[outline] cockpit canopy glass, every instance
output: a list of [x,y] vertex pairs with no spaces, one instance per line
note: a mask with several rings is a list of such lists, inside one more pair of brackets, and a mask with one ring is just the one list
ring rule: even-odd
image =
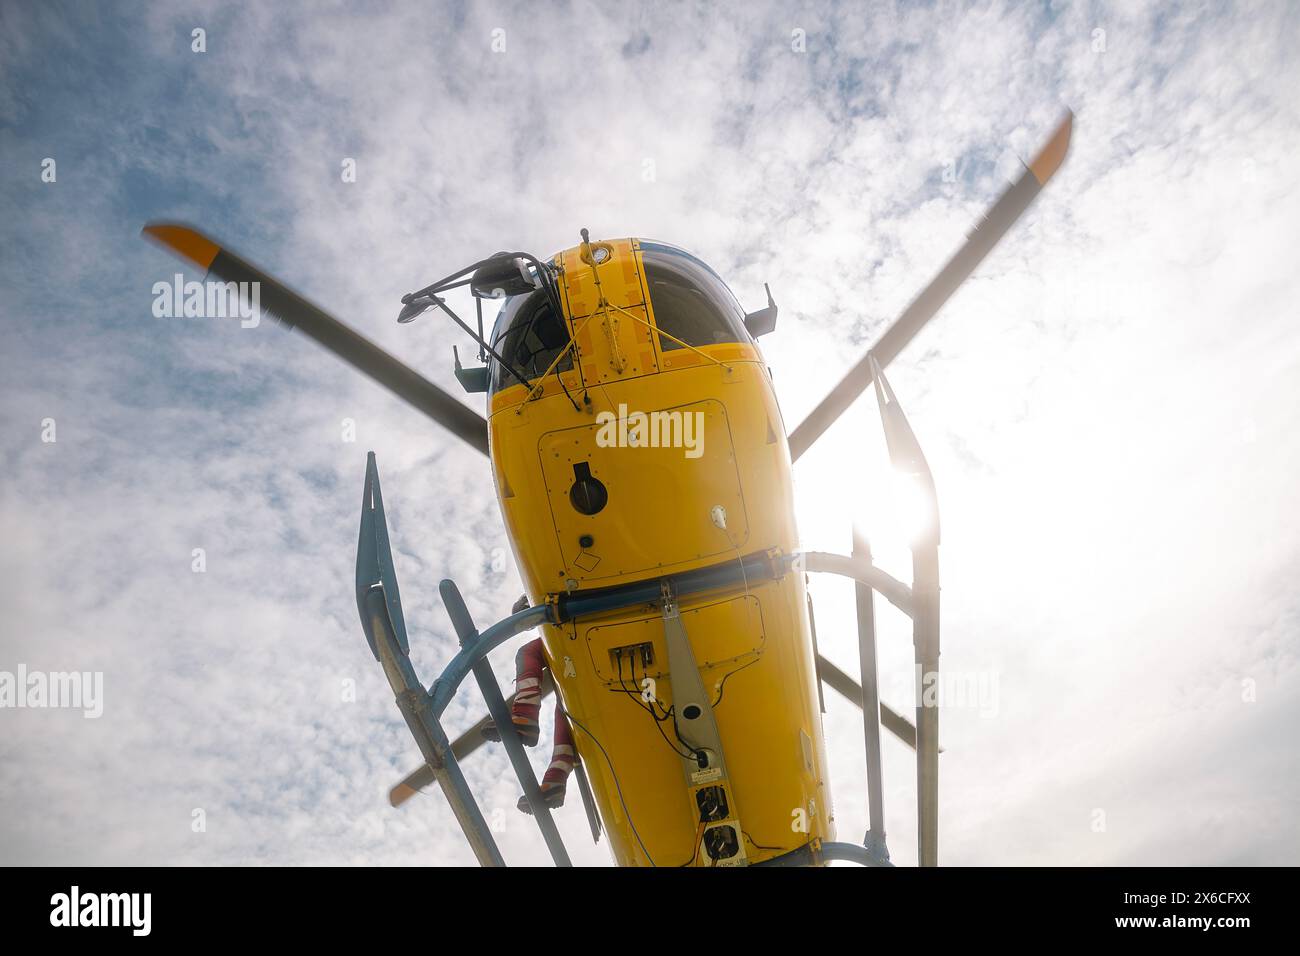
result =
[[749,343],[751,339],[744,324],[744,311],[728,287],[708,265],[685,251],[670,245],[644,241],[641,246],[647,284],[656,325],[660,331],[660,350],[667,351],[683,348],[682,343],[696,347],[725,343]]
[[[569,343],[569,332],[562,318],[555,314],[545,290],[538,290],[530,293],[512,296],[506,299],[496,320],[491,343],[494,349],[517,370],[532,382],[547,372],[556,357]],[[517,379],[496,360],[490,362],[490,394],[519,383]],[[557,365],[556,371],[572,370],[572,354],[571,350]]]
[[[744,324],[745,312],[721,278],[704,262],[677,247],[657,242],[641,242],[645,277],[662,352],[684,348],[682,344],[697,347],[726,343],[748,343],[752,340]],[[531,381],[543,375],[571,339],[564,319],[556,314],[544,289],[506,298],[494,326],[491,343],[496,352]],[[490,394],[519,383],[516,378],[498,361],[490,361]],[[573,362],[571,350],[558,363],[556,371],[572,370]]]

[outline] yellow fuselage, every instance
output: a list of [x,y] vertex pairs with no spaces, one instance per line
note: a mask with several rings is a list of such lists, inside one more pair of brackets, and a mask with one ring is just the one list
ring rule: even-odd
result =
[[[556,256],[566,322],[576,341],[572,369],[546,376],[532,397],[521,383],[502,388],[489,401],[490,442],[496,488],[507,531],[529,596],[534,605],[560,594],[651,580],[764,552],[789,556],[797,549],[789,449],[768,371],[753,341],[662,349],[637,239],[600,243],[609,255],[598,267],[583,259],[582,245]],[[834,835],[804,575],[790,570],[775,580],[768,578],[682,598],[678,607],[706,688],[718,700],[714,710],[725,753],[732,814],[744,829],[743,860],[751,864]],[[565,707],[574,719],[574,737],[619,865],[711,865],[699,846],[702,829],[690,781],[672,744],[673,722],[655,722],[640,696],[654,696],[659,714],[673,705],[662,612],[649,603],[542,629],[546,656]],[[570,500],[576,465],[583,463],[608,492],[608,504],[595,514],[583,514]],[[649,644],[649,659],[615,656],[612,650]]]

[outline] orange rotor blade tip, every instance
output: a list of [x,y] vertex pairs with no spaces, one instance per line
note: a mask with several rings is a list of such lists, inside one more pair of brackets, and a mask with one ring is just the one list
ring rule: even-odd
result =
[[210,268],[217,255],[221,251],[219,246],[202,234],[191,228],[181,225],[166,223],[150,223],[143,227],[142,235],[155,242],[182,258],[206,270]]
[[1065,158],[1071,138],[1073,115],[1072,111],[1067,110],[1066,114],[1049,141],[1045,145],[1028,167],[1041,187],[1053,176]]

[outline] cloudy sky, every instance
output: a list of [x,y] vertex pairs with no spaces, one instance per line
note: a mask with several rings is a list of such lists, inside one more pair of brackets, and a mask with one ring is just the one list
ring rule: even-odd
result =
[[[455,648],[435,582],[454,576],[481,623],[503,616],[518,593],[484,460],[302,338],[273,325],[154,318],[152,286],[177,268],[137,233],[152,218],[197,222],[455,392],[450,349],[464,339],[436,319],[396,326],[399,295],[501,248],[550,253],[592,236],[644,235],[684,245],[711,262],[752,309],[770,282],[782,319],[764,347],[792,428],[946,259],[1068,106],[1078,115],[1070,159],[1019,225],[888,372],[935,472],[943,510],[944,668],[985,691],[942,710],[941,861],[952,864],[1293,864],[1300,855],[1300,761],[1292,734],[1300,719],[1300,328],[1297,10],[1289,4],[735,4],[479,4],[4,4],[0,9],[0,454],[0,671],[102,671],[105,711],[0,709],[0,863],[471,863],[448,809],[435,794],[389,809],[386,789],[420,761],[357,622],[351,575],[366,450],[379,458],[416,666],[430,680]],[[850,521],[864,521],[884,566],[906,578],[907,558],[884,477],[878,417],[865,399],[797,467],[801,530],[808,547],[846,550]],[[828,693],[827,727],[840,838],[860,841],[865,824],[859,715]],[[469,771],[512,863],[546,860],[536,829],[516,812],[504,756],[484,750]],[[895,860],[915,862],[911,755],[886,740],[886,823]],[[813,583],[823,652],[853,666],[852,588],[832,579]],[[881,609],[884,700],[911,707],[907,622]],[[605,865],[574,800],[559,816],[576,860]],[[453,733],[479,716],[468,692],[447,713]]]

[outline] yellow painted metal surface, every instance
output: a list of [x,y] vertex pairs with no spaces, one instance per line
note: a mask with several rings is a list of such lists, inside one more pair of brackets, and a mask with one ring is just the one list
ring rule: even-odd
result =
[[[608,587],[727,562],[758,552],[791,554],[796,548],[790,457],[769,374],[752,342],[660,350],[638,242],[625,239],[596,244],[608,257],[593,268],[580,245],[557,256],[566,315],[577,345],[573,369],[546,376],[530,399],[523,385],[502,389],[490,401],[489,428],[496,486],[508,534],[532,603],[566,591]],[[728,800],[743,832],[743,861],[754,863],[834,835],[812,645],[803,575],[791,571],[778,580],[764,579],[680,600],[681,618],[714,707],[727,765]],[[673,722],[658,719],[674,701],[659,607],[646,605],[543,630],[544,645],[598,803],[615,859],[624,865],[708,865],[692,786],[674,744]],[[622,411],[625,420],[634,413],[672,412],[699,424],[697,448],[653,446],[634,428],[623,434],[609,425]],[[608,504],[595,515],[583,515],[569,502],[575,464],[584,463],[608,491]],[[643,645],[650,650],[616,657],[613,650]]]

